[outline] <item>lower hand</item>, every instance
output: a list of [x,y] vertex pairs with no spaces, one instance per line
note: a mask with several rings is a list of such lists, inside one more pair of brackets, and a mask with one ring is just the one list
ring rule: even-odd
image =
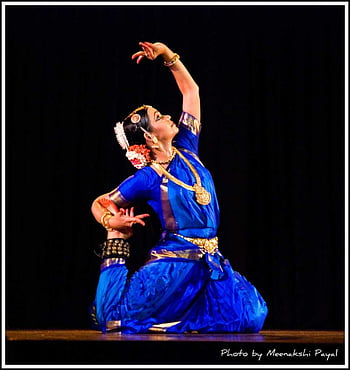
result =
[[116,204],[106,197],[101,197],[98,202],[105,208],[112,213],[113,216],[109,218],[108,222],[110,226],[113,230],[108,232],[108,238],[122,238],[126,239],[131,237],[133,234],[133,225],[137,223],[145,227],[145,223],[142,218],[149,217],[149,214],[140,214],[135,216],[134,211],[134,207],[128,208],[126,209],[117,207]]
[[108,221],[111,228],[115,229],[108,233],[108,237],[114,236],[115,237],[120,237],[126,239],[130,238],[134,234],[133,225],[138,224],[145,226],[144,218],[149,217],[149,214],[144,214],[134,215],[134,207],[132,207],[128,209],[119,209],[123,212],[119,212],[111,217]]

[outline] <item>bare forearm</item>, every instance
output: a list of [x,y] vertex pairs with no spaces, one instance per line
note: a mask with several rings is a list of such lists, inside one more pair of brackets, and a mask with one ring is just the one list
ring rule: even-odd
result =
[[[180,90],[183,95],[188,94],[198,93],[199,91],[198,85],[196,83],[189,72],[180,59],[176,63],[169,68],[171,71]],[[165,50],[162,56],[164,61],[167,62],[171,61],[175,54],[172,50],[165,46]]]
[[[183,97],[183,110],[194,115],[200,121],[200,101],[199,88],[197,84],[185,66],[179,58],[174,64],[169,67],[170,70],[174,77],[178,87]],[[166,46],[165,45],[165,50],[162,56],[164,61],[167,62],[171,61],[174,57],[175,53]]]
[[91,211],[96,221],[100,223],[101,218],[108,210],[107,208],[103,206],[99,203],[99,199],[103,197],[104,196],[101,196],[93,201],[91,208]]

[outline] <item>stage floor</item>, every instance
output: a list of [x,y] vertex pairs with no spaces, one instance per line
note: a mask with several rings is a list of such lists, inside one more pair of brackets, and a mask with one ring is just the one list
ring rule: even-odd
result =
[[9,330],[5,332],[7,341],[45,341],[49,340],[84,341],[195,341],[218,342],[254,342],[277,343],[344,343],[344,331],[298,331],[276,330],[265,330],[261,331],[257,334],[162,334],[121,334],[117,332],[110,332],[105,334],[92,330]]
[[272,365],[270,366],[289,365],[303,366],[312,365],[327,365],[347,368],[347,355],[345,351],[345,345],[346,339],[343,331],[308,331],[264,330],[256,334],[131,334],[122,334],[115,332],[103,334],[97,331],[89,330],[6,330],[6,337],[5,351],[6,357],[5,364],[14,365],[62,366],[67,367],[86,365],[90,367],[108,366],[115,367],[122,366],[135,367],[158,367],[163,365],[180,368],[195,365],[219,367],[239,366]]

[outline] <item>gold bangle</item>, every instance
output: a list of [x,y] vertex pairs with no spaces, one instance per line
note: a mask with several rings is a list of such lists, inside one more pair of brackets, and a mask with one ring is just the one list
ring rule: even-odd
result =
[[104,213],[101,217],[100,222],[104,228],[108,231],[113,231],[113,228],[110,227],[108,220],[105,219],[106,216],[111,216],[108,218],[111,218],[113,216],[111,212],[108,211]]
[[164,66],[169,67],[173,66],[180,58],[180,56],[176,53],[175,53],[171,60],[167,61],[164,61]]
[[104,213],[103,214],[100,219],[100,222],[103,226],[104,222],[104,217],[108,215],[112,215],[113,214],[109,211],[107,211]]

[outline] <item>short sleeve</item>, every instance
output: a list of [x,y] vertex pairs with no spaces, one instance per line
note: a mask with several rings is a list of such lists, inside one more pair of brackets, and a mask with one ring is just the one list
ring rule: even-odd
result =
[[174,139],[174,145],[179,148],[183,148],[189,150],[197,155],[198,155],[199,137],[201,129],[201,123],[192,115],[186,112],[182,112],[178,125],[179,129],[178,133]]
[[125,180],[114,190],[108,194],[110,199],[114,202],[117,206],[125,208],[130,206],[136,203],[147,200],[149,197],[149,193],[152,186],[152,179],[149,173],[142,168],[133,175],[129,177]]

